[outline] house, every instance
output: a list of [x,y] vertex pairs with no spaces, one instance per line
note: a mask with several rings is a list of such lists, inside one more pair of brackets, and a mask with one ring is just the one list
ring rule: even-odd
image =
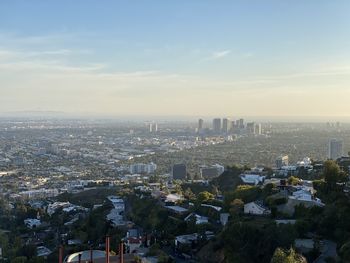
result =
[[53,203],[48,205],[47,209],[47,213],[51,216],[57,211],[61,208],[63,212],[68,213],[72,212],[83,211],[87,212],[89,209],[79,206],[72,204],[69,202],[55,202]]
[[240,176],[241,180],[246,184],[255,185],[257,185],[264,182],[265,178],[265,176],[263,176],[256,174],[243,174],[241,175]]
[[188,215],[184,220],[187,222],[191,220],[193,218],[195,219],[196,225],[209,223],[208,218],[208,217],[201,216],[197,214],[193,213],[192,213]]
[[288,197],[289,199],[297,201],[297,203],[302,204],[303,204],[307,207],[314,206],[324,206],[324,203],[318,198],[314,196],[314,192],[313,188],[305,187],[306,186],[302,186],[297,188],[297,191],[293,192],[291,196]]
[[188,209],[178,206],[165,206],[165,208],[166,208],[173,212],[177,214],[184,214],[188,212]]
[[196,233],[192,234],[177,236],[175,238],[175,247],[179,247],[181,245],[192,244],[198,241],[199,235]]
[[165,203],[173,203],[175,204],[184,199],[180,196],[176,194],[168,194],[165,199]]
[[314,189],[309,187],[303,186],[292,187],[293,192],[288,197],[287,203],[282,205],[277,206],[278,211],[289,215],[293,215],[296,206],[301,205],[305,206],[306,208],[315,207],[313,206],[323,207],[324,205],[320,199],[315,197],[314,196]]
[[113,204],[114,208],[118,210],[123,211],[125,210],[125,207],[124,200],[116,196],[108,196],[107,199]]
[[124,218],[123,214],[124,214],[125,209],[125,205],[124,200],[116,196],[108,196],[107,199],[112,203],[113,207],[110,212],[106,217],[107,221],[111,221],[114,226],[120,226],[125,225]]
[[41,221],[38,219],[31,219],[29,218],[24,220],[24,224],[29,228],[32,229],[40,226],[41,225]]
[[132,253],[136,252],[142,245],[145,240],[145,236],[144,238],[141,233],[138,229],[135,228],[127,230],[127,234],[125,238],[124,237],[125,244],[129,252]]
[[271,214],[271,210],[270,210],[262,205],[260,202],[254,201],[256,202],[251,202],[244,205],[244,212],[245,214],[258,215],[267,215]]

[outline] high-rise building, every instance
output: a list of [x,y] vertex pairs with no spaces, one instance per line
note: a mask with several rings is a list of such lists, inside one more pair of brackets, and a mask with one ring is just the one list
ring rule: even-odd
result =
[[158,124],[156,123],[150,123],[149,126],[149,132],[152,133],[152,132],[156,133],[158,130]]
[[341,140],[336,139],[332,139],[329,141],[328,154],[328,158],[334,160],[338,159],[338,158],[342,157],[343,153],[343,141]]
[[246,127],[248,135],[249,134],[255,134],[255,124],[254,122],[251,122],[247,123]]
[[239,127],[240,129],[244,129],[245,125],[244,127],[244,119],[239,119],[238,121]]
[[221,131],[221,120],[220,118],[217,118],[213,119],[213,129],[214,133],[219,134]]
[[288,166],[289,164],[289,159],[288,155],[284,155],[286,156],[281,156],[276,159],[276,167],[279,169],[283,167],[284,166]]
[[201,131],[203,128],[203,123],[204,123],[203,119],[199,119],[198,122],[198,131]]
[[148,164],[140,163],[131,164],[129,167],[129,172],[132,174],[141,174],[143,173],[150,174],[154,173],[157,167],[157,165],[151,162],[151,163]]
[[234,121],[235,120],[231,121],[230,128],[232,132],[234,130],[236,126],[236,122]]
[[228,118],[224,118],[223,121],[222,125],[222,129],[223,133],[227,134],[228,133],[230,128],[229,125],[229,120]]
[[172,166],[172,172],[171,170],[172,178],[175,180],[185,180],[187,176],[187,169],[185,164],[176,164]]
[[260,124],[256,124],[255,127],[255,134],[260,135],[262,134],[262,125],[259,123]]

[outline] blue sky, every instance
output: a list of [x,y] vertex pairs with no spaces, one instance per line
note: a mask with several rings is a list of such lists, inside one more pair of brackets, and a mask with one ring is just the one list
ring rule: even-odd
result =
[[[101,1],[93,0],[27,1],[0,1],[0,90],[3,95],[0,99],[0,111],[33,110],[54,110],[58,111],[120,115],[148,114],[153,115],[243,115],[296,116],[311,115],[348,116],[350,110],[344,98],[350,94],[350,1],[302,1],[197,1]],[[332,106],[328,109],[322,106],[326,103]],[[284,101],[296,101],[292,105]]]

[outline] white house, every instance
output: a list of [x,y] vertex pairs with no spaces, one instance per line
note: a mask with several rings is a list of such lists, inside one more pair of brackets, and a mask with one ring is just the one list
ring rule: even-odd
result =
[[265,179],[265,176],[261,176],[257,174],[243,174],[240,176],[242,181],[246,184],[250,184],[257,185],[260,183],[263,183]]
[[208,223],[209,221],[208,222],[208,217],[197,215],[199,214],[192,213],[190,214],[184,219],[186,222],[191,220],[192,217],[194,217],[196,222],[196,225]]
[[268,209],[260,204],[256,202],[251,202],[244,205],[244,212],[245,214],[258,215],[267,215],[271,214],[271,210]]
[[166,197],[166,198],[165,202],[169,202],[176,203],[184,199],[180,196],[176,194],[168,194]]
[[289,196],[289,199],[294,200],[301,202],[310,203],[308,204],[319,206],[324,206],[324,205],[320,199],[313,196],[312,192],[313,191],[305,187],[302,188],[292,193],[292,196]]

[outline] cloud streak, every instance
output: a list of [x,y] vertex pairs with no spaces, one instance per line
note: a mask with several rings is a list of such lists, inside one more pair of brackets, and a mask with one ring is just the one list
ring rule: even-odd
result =
[[231,50],[219,50],[221,51],[216,51],[214,52],[209,56],[203,59],[203,61],[219,60],[220,59],[227,57],[231,52]]

